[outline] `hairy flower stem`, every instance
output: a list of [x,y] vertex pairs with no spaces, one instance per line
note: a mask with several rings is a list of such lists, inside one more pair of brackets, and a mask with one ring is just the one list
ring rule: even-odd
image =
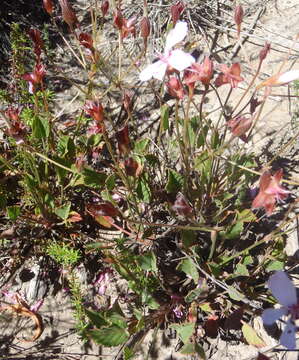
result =
[[246,89],[239,100],[237,104],[234,108],[233,113],[234,114],[239,106],[242,102],[245,97],[251,88],[260,72],[261,67],[262,63],[262,61],[260,61],[256,72],[253,77],[250,83],[247,87]]
[[[190,172],[190,166],[188,160],[188,151],[186,147],[186,143],[185,130],[184,128],[183,140],[184,138],[183,145],[182,143],[180,135],[179,124],[179,117],[178,113],[179,105],[179,101],[180,100],[176,99],[175,108],[175,117],[176,135],[177,139],[180,149],[181,156],[185,166],[185,171],[186,171],[185,175],[185,179],[188,179]],[[187,187],[187,182],[185,180],[185,191]],[[186,120],[187,116],[185,116]],[[184,121],[184,125],[185,127],[185,123]],[[188,132],[188,127],[187,130]]]
[[118,61],[119,59],[118,66],[118,80],[120,83],[121,79],[121,74],[122,58],[122,40],[121,31],[119,31],[119,52]]

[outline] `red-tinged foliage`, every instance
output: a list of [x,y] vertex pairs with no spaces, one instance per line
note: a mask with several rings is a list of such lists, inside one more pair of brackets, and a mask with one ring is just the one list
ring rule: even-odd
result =
[[44,46],[43,41],[41,37],[41,32],[37,29],[30,29],[28,32],[28,34],[33,42],[34,44],[34,52],[36,56],[38,64],[40,61],[41,51]]
[[52,0],[43,0],[43,5],[46,12],[51,16],[52,16],[54,7],[53,2]]
[[9,122],[9,127],[5,131],[6,134],[14,138],[18,144],[23,142],[25,137],[27,133],[27,131],[26,127],[21,120],[19,114],[20,116],[20,109],[11,107],[5,111],[5,116],[8,118]]
[[102,0],[101,7],[101,9],[103,17],[105,17],[107,15],[109,8],[109,1],[107,0]]
[[185,92],[183,86],[181,82],[176,76],[171,76],[173,77],[170,77],[168,82],[166,84],[168,93],[172,96],[176,98],[181,100],[184,98],[185,94]]
[[260,179],[260,186],[258,194],[253,201],[252,206],[253,209],[263,207],[265,210],[268,216],[272,214],[274,210],[276,202],[282,201],[288,197],[289,191],[284,189],[280,184],[283,174],[283,169],[279,169],[273,176],[269,171],[264,171]]
[[104,202],[100,204],[87,204],[86,206],[86,210],[92,217],[107,216],[114,217],[119,215],[119,211],[115,208],[113,204],[109,202]]
[[227,330],[239,330],[242,328],[242,324],[241,321],[243,317],[244,312],[244,308],[242,307],[240,307],[232,312],[226,319],[224,324],[224,328]]
[[82,221],[82,216],[78,213],[74,211],[73,210],[70,214],[70,215],[67,220],[69,222],[74,223]]
[[98,122],[92,125],[87,129],[86,134],[89,136],[99,134],[104,132],[105,128],[104,123],[98,123]]
[[173,24],[174,26],[179,19],[181,14],[185,8],[185,4],[181,1],[178,1],[176,4],[172,5],[170,11],[171,11],[171,15]]
[[176,198],[176,200],[173,206],[171,207],[180,215],[185,216],[189,216],[191,215],[193,210],[185,198],[184,195],[179,193]]
[[14,121],[19,121],[20,119],[20,109],[15,107],[10,107],[5,111],[5,115],[9,120]]
[[218,316],[214,315],[212,315],[204,322],[203,327],[205,331],[206,335],[212,338],[216,338],[218,336],[219,322]]
[[238,83],[244,80],[240,75],[241,73],[241,68],[239,63],[234,63],[230,68],[226,65],[222,64],[220,67],[221,74],[219,74],[215,81],[215,85],[218,87],[225,84],[230,84],[232,88],[236,88],[238,85]]
[[136,160],[131,157],[128,157],[124,162],[125,171],[128,176],[132,176],[135,177],[139,176],[142,170],[142,167]]
[[252,125],[252,118],[250,117],[248,118],[244,116],[239,116],[237,117],[232,119],[228,121],[227,125],[232,133],[235,137],[238,137],[245,142],[249,141],[248,140],[245,134],[251,127]]
[[118,143],[118,147],[119,151],[121,154],[125,154],[129,153],[130,149],[130,143],[129,134],[128,125],[125,125],[121,130],[116,133],[116,138]]

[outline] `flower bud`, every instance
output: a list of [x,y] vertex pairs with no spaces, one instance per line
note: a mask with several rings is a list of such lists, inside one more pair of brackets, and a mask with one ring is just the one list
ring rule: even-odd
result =
[[122,154],[127,154],[130,150],[130,141],[129,136],[128,125],[125,125],[121,130],[116,133],[116,140],[117,138],[119,152]]
[[259,56],[260,60],[261,63],[264,59],[265,59],[271,48],[271,44],[267,42],[266,42],[264,46],[260,52]]
[[78,22],[77,16],[76,15],[71,5],[68,1],[69,0],[59,0],[60,5],[61,7],[63,20],[67,23],[71,30],[73,29],[73,25],[77,24]]
[[235,9],[234,18],[235,22],[237,26],[237,31],[238,37],[240,34],[241,24],[243,19],[244,13],[243,9],[241,5],[237,5]]
[[107,0],[103,0],[101,4],[101,9],[103,17],[105,17],[108,12],[109,8],[109,1]]
[[123,105],[126,111],[129,112],[131,111],[132,105],[132,99],[133,93],[129,91],[125,91],[123,95]]
[[139,165],[137,161],[130,157],[131,158],[127,158],[124,162],[125,171],[128,176],[132,176],[136,177],[138,168],[139,168]]
[[46,12],[51,16],[52,16],[54,6],[52,0],[43,0],[43,5]]
[[122,29],[124,21],[123,22],[123,17],[121,11],[118,9],[117,9],[114,14],[113,22],[116,27],[120,30]]
[[142,38],[143,36],[144,41],[146,41],[150,33],[150,22],[148,18],[149,17],[143,17],[140,23],[140,29]]
[[185,7],[184,3],[182,1],[178,1],[177,3],[171,6],[171,13],[173,25],[175,25],[178,20],[179,20],[180,16],[183,11]]

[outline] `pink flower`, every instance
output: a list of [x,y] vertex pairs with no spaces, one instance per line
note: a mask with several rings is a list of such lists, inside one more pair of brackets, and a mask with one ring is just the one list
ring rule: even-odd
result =
[[141,81],[149,81],[152,77],[162,81],[168,68],[174,69],[178,71],[182,71],[191,65],[195,60],[191,55],[179,49],[172,50],[173,47],[184,39],[188,31],[187,22],[178,21],[173,29],[167,34],[165,49],[163,54],[159,56],[161,59],[148,66],[140,73],[139,77]]
[[184,77],[184,81],[189,87],[194,88],[196,80],[197,81],[201,81],[204,85],[208,86],[213,76],[213,69],[214,71],[213,62],[206,56],[202,64],[196,63],[192,64],[190,68],[185,71]]
[[280,184],[283,175],[283,171],[284,170],[280,169],[272,176],[270,172],[266,171],[261,175],[260,182],[260,187],[258,195],[254,199],[252,204],[252,208],[257,208],[264,207],[266,211],[267,215],[271,215],[274,209],[276,201],[279,202],[284,200],[288,195],[289,191],[284,189]]
[[33,72],[32,73],[28,73],[23,75],[23,79],[29,82],[29,91],[31,94],[35,92],[35,85],[37,84],[41,84],[46,73],[44,65],[43,65],[40,63],[36,65]]
[[220,65],[220,69],[222,74],[219,75],[215,81],[215,85],[218,87],[224,84],[230,84],[232,88],[236,88],[238,85],[238,83],[244,80],[240,75],[241,73],[241,68],[239,63],[234,63],[230,68],[226,65],[224,64]]
[[276,271],[270,278],[268,282],[268,286],[272,293],[278,301],[282,306],[277,309],[267,309],[263,311],[262,318],[264,325],[271,325],[273,324],[282,317],[287,316],[288,320],[280,338],[280,344],[284,346],[289,349],[296,349],[296,341],[295,337],[296,331],[296,327],[294,322],[299,318],[299,306],[296,291],[296,289],[289,278],[285,272],[281,271]]
[[106,291],[108,286],[111,281],[111,277],[113,274],[113,270],[109,268],[105,268],[102,272],[100,272],[93,284],[93,285],[98,286],[98,291],[97,291],[99,295],[105,295]]

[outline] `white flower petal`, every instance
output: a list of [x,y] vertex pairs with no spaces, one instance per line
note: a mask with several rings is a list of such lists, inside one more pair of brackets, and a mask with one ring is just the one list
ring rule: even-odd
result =
[[296,290],[292,282],[284,271],[276,271],[270,278],[268,282],[268,286],[273,294],[280,304],[287,307],[297,303],[297,299]]
[[296,349],[296,327],[291,320],[289,320],[286,325],[282,334],[280,338],[280,344],[284,346],[288,349],[293,350],[291,349]]
[[184,52],[184,51],[177,49],[172,51],[171,52],[171,53],[168,60],[169,65],[173,67],[175,69],[179,71],[181,71],[185,69],[190,66],[191,66],[191,64],[195,62],[195,59],[189,54]]
[[165,50],[165,51],[169,51],[172,47],[184,39],[187,34],[188,30],[188,28],[187,23],[182,21],[178,21],[175,26],[168,34],[166,39]]
[[160,60],[156,62],[147,66],[139,75],[139,79],[142,81],[147,81],[151,79],[153,77],[157,79],[162,81],[164,77],[167,68],[167,64],[164,62]]
[[262,318],[264,325],[271,325],[274,323],[283,316],[286,315],[287,315],[288,311],[285,307],[277,309],[271,308],[264,310],[262,314]]
[[295,70],[291,70],[284,73],[279,76],[277,80],[277,84],[275,85],[281,85],[286,84],[292,81],[297,80],[299,79],[299,69]]

